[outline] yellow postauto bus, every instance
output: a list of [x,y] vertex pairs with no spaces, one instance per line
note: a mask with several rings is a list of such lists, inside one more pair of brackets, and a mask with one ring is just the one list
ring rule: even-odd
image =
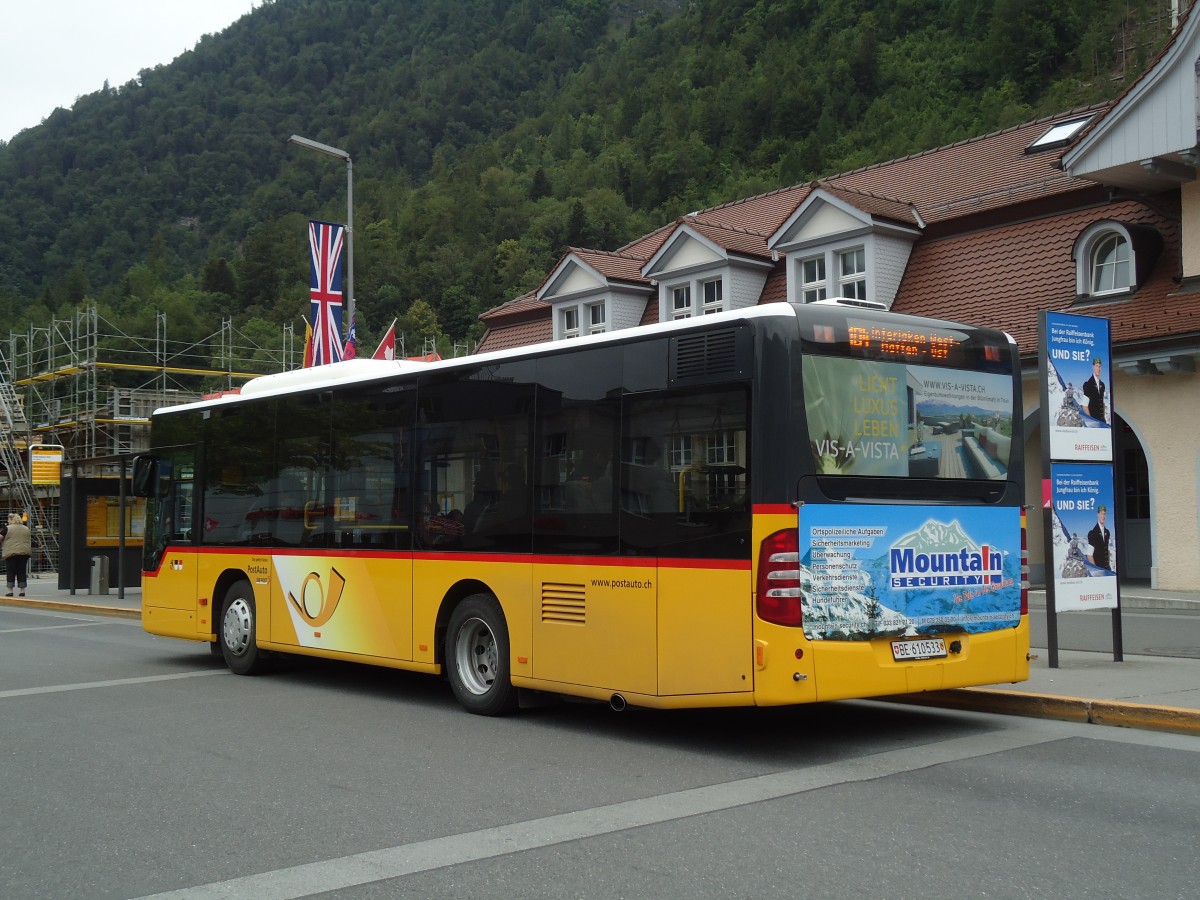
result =
[[235,393],[155,412],[151,451],[135,463],[134,492],[147,497],[142,622],[150,633],[210,643],[236,674],[257,673],[274,654],[304,654],[444,675],[464,708],[488,716],[513,710],[523,689],[653,708],[784,705],[1021,680],[1028,676],[1028,620],[1022,573],[1022,445],[1018,348],[1002,331],[897,315],[844,300],[801,305],[783,303],[434,363],[357,360],[256,378]]

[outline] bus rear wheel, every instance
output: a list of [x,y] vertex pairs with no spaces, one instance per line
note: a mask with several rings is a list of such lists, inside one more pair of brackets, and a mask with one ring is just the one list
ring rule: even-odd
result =
[[219,641],[222,655],[226,664],[233,673],[241,675],[251,675],[261,670],[264,662],[264,655],[259,649],[256,642],[256,610],[253,589],[247,580],[239,580],[228,589],[224,598],[219,626]]
[[489,594],[476,594],[465,598],[451,614],[445,640],[444,657],[449,681],[458,702],[469,712],[480,715],[493,716],[504,714],[516,709],[518,697],[510,676],[510,650],[507,626],[499,602]]

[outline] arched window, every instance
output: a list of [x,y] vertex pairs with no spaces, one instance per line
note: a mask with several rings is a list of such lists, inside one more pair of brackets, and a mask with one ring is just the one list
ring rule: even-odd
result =
[[1095,295],[1126,290],[1132,285],[1132,278],[1130,244],[1125,235],[1114,231],[1103,233],[1095,242],[1090,255],[1089,269],[1090,273],[1088,293]]
[[1076,290],[1078,301],[1086,303],[1090,301],[1107,302],[1124,299],[1136,291],[1153,266],[1162,248],[1162,237],[1154,228],[1107,219],[1094,222],[1080,233],[1076,239],[1073,250],[1076,273]]

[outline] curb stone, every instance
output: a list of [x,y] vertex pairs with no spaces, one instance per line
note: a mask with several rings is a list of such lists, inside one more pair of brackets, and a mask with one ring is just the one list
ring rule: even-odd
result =
[[1162,731],[1190,735],[1200,735],[1200,710],[1109,700],[1101,700],[980,688],[962,688],[879,698],[891,702],[1060,720],[1081,723]]
[[11,598],[5,597],[0,599],[0,605],[68,612],[132,619],[141,619],[141,610],[122,607],[103,606],[27,598]]

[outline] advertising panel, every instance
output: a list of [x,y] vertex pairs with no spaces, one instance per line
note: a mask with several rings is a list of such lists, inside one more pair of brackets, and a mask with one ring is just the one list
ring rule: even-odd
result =
[[1049,483],[1050,538],[1053,548],[1053,570],[1056,607],[1058,611],[1117,608],[1117,538],[1114,531],[1115,515],[1112,466],[1101,464],[1052,464]]
[[804,632],[809,639],[862,640],[888,636],[906,637],[954,632],[987,632],[1019,624],[1022,546],[1019,508],[898,506],[867,504],[806,504],[799,509],[799,542]]
[[804,397],[810,437],[810,449],[819,475],[850,475],[1004,479],[1007,475],[1012,435],[1013,379],[1002,374],[861,359],[808,355],[803,358]]
[[1049,417],[1050,456],[1053,460],[1112,462],[1112,413],[1109,320],[1057,313],[1045,313],[1045,334],[1047,409]]

